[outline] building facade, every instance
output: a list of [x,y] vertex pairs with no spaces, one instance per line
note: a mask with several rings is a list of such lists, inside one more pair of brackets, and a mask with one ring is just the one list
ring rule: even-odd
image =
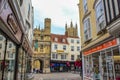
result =
[[50,63],[51,67],[51,72],[62,72],[67,71],[66,63],[68,58],[68,46],[67,37],[65,35],[51,34],[51,62],[50,60],[51,64]]
[[[29,5],[28,4],[24,4],[26,3],[22,0],[1,0],[0,3],[0,79],[3,80],[25,80],[27,75],[31,70],[31,59],[30,59],[32,55],[33,51],[32,50],[31,44],[28,38],[28,35],[26,35],[25,31],[30,29],[26,29],[27,24],[24,24],[26,18],[23,18],[23,17],[22,13],[29,9],[23,10],[22,7],[23,6]],[[31,21],[33,18],[33,7],[30,4],[30,10],[32,13],[29,13],[31,14],[30,17]],[[30,22],[29,24],[31,27],[32,29],[33,25],[33,22]],[[32,3],[30,2],[31,0],[27,1],[30,3],[31,4]],[[27,15],[29,15],[28,14],[24,14]],[[28,32],[27,34],[29,34]]]
[[51,30],[51,19],[49,18],[45,18],[44,25],[44,29],[40,29],[40,25],[39,28],[35,28],[34,31],[33,46],[34,53],[33,58],[32,69],[38,72],[38,71],[44,73],[49,73],[50,71],[50,59],[51,45],[51,36],[50,38]]
[[[51,65],[50,63],[51,68],[51,72],[65,72],[69,70],[73,70],[75,69],[75,65],[74,64],[77,59],[80,58],[80,48],[81,50],[80,43],[80,38],[78,36],[77,25],[74,27],[71,21],[70,27],[66,24],[65,26],[66,30],[64,35],[56,34],[51,34]],[[69,67],[68,65],[69,62]]]
[[119,36],[119,28],[120,30],[119,21],[120,9],[119,4],[120,6],[120,2],[119,0],[113,1],[115,0],[79,0],[79,4],[78,5],[79,9],[80,23],[81,41],[81,50],[83,61],[83,80],[89,80],[87,79],[94,80],[98,79],[101,80],[115,80],[120,79],[120,57]]

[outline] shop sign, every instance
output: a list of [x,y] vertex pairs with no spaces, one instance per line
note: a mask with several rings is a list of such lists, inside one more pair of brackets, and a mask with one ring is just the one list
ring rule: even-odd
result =
[[61,53],[65,51],[63,50],[56,50],[57,53]]
[[113,46],[117,44],[117,40],[115,39],[113,39],[113,40],[100,45],[101,46],[98,46],[89,50],[84,52],[83,54],[86,55],[90,54],[103,49]]
[[15,34],[16,34],[18,30],[18,26],[14,17],[13,14],[9,14],[8,17],[7,21],[9,25],[14,33]]
[[[18,23],[14,14],[8,2],[8,0],[0,0],[0,18],[6,26],[11,33],[15,35],[13,36],[20,42],[21,41],[22,33],[22,32],[19,27]],[[6,32],[6,29],[5,31],[4,27],[0,27],[3,28],[4,31]]]

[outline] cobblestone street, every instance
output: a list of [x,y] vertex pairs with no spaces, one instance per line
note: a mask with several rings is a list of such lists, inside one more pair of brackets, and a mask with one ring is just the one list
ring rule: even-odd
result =
[[69,72],[71,73],[56,73],[42,74],[34,74],[34,80],[81,80],[80,77],[81,76],[77,73],[73,73]]

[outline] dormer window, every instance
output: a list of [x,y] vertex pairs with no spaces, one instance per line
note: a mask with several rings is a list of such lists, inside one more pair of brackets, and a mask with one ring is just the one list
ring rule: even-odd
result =
[[62,39],[62,42],[65,42],[65,39]]
[[55,38],[55,41],[58,41],[58,38]]

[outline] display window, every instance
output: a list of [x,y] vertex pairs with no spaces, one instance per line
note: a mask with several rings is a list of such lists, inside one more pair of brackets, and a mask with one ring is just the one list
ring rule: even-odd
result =
[[91,55],[84,56],[84,68],[85,70],[84,69],[85,76],[90,77],[88,78],[93,78],[93,80],[119,80],[120,78],[120,47],[118,46],[117,46],[103,50],[99,52],[94,53]]
[[113,50],[113,55],[114,67],[115,76],[116,80],[118,79],[119,80],[120,78],[120,46],[118,47],[114,47]]
[[0,33],[0,80],[14,80],[15,65],[15,61],[16,51],[16,45],[10,40],[9,39],[9,38],[4,36],[4,35]]

